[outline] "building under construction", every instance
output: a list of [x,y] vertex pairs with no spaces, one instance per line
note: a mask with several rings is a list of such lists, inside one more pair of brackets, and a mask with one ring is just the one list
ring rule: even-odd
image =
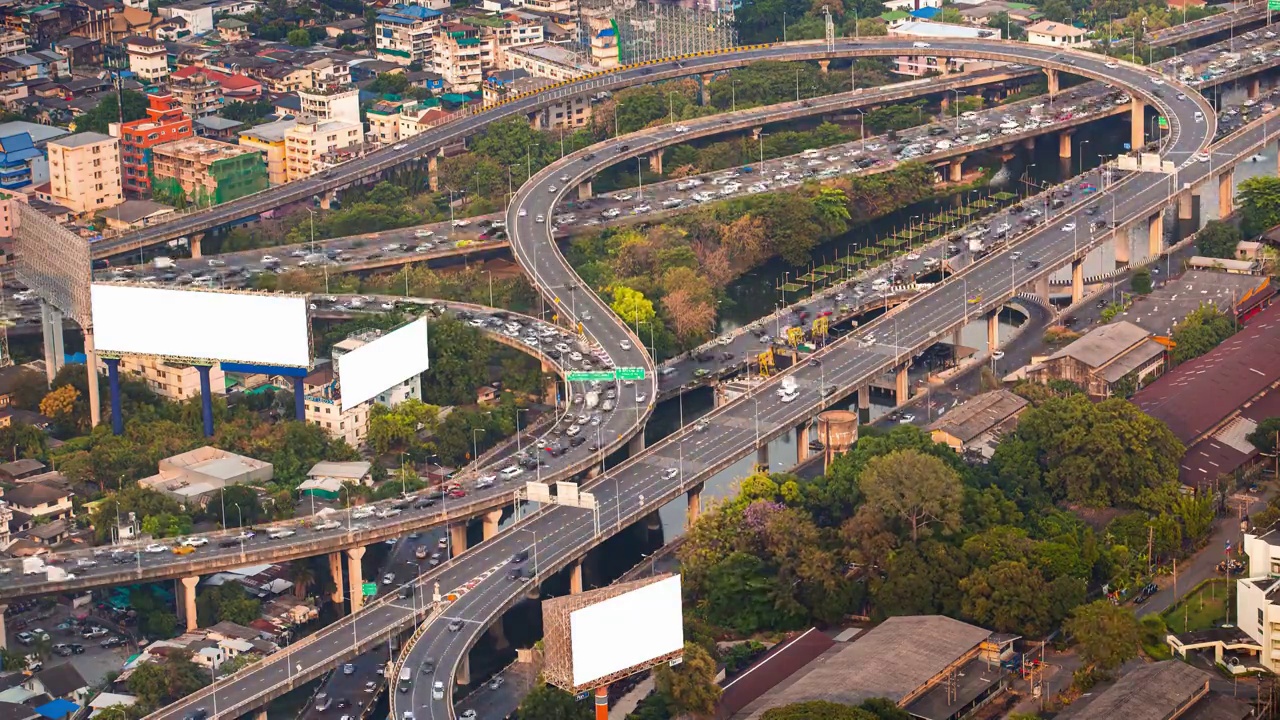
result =
[[580,0],[582,46],[591,54],[594,65],[605,67],[631,64],[697,52],[733,47],[736,43],[732,3],[720,3],[715,0],[699,0],[693,7],[642,0]]

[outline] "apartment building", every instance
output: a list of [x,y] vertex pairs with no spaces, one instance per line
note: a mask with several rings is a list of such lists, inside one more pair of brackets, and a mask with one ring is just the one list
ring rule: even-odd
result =
[[576,4],[573,0],[521,0],[520,5],[525,8],[531,11],[553,15],[570,16],[575,14]]
[[124,191],[135,196],[149,196],[151,191],[152,149],[158,145],[193,136],[192,118],[185,113],[178,99],[168,94],[150,94],[148,98],[147,117],[120,125],[118,130],[120,141]]
[[415,63],[424,66],[432,64],[432,45],[434,32],[441,23],[442,13],[437,10],[416,5],[397,4],[384,9],[378,15],[375,22],[375,58],[405,66]]
[[201,206],[212,206],[265,189],[268,184],[267,168],[261,154],[253,149],[200,137],[195,137],[155,146],[152,150],[154,185],[152,194],[161,193],[169,197],[184,196],[189,201]]
[[[121,372],[132,374],[142,379],[151,390],[161,397],[175,401],[181,401],[200,396],[200,387],[199,372],[195,366],[172,363],[150,357],[126,355],[120,358],[119,368]],[[225,376],[219,365],[215,364],[210,370],[211,389],[214,395],[225,394]],[[105,363],[101,369],[105,373]]]
[[366,111],[366,117],[369,128],[367,138],[370,142],[384,145],[397,143],[401,138],[400,129],[400,118],[403,111],[412,107],[416,107],[416,102],[384,99],[377,102]]
[[207,0],[187,0],[173,5],[159,7],[159,14],[166,19],[180,19],[184,20],[188,29],[192,35],[200,35],[212,31],[214,27],[214,3]]
[[483,57],[484,51],[479,28],[461,23],[447,23],[440,26],[433,40],[433,70],[443,77],[447,89],[454,93],[464,93],[479,90],[483,81]]
[[252,127],[239,132],[239,144],[250,149],[259,151],[266,162],[269,182],[271,186],[281,185],[289,181],[286,159],[286,133],[297,124],[295,120],[282,120]]
[[125,40],[125,47],[129,62],[129,68],[143,83],[154,83],[162,81],[169,74],[168,53],[164,44],[158,40],[149,37],[133,36]]
[[24,33],[10,29],[0,29],[0,57],[8,57],[25,53],[27,52],[30,45],[30,38]]
[[301,115],[324,121],[332,120],[348,123],[360,124],[359,89],[348,84],[323,88],[299,90],[300,110]]
[[122,202],[121,160],[119,140],[99,133],[84,132],[57,139],[47,145],[50,178],[49,195],[54,202],[67,208],[75,214],[84,214],[111,207]]
[[349,87],[351,83],[350,67],[347,62],[330,58],[323,58],[303,66],[304,75],[300,89],[317,90],[331,90],[337,88]]
[[221,109],[225,102],[222,85],[202,73],[194,73],[184,77],[172,79],[169,85],[170,92],[180,105],[184,113],[192,119],[198,119],[216,115]]
[[545,42],[544,19],[527,12],[511,11],[504,13],[497,17],[468,18],[468,22],[481,25],[481,38],[486,48],[486,54],[483,59],[486,70],[505,68],[504,52],[509,48],[537,45]]
[[285,164],[288,181],[293,181],[310,175],[358,154],[363,146],[363,125],[358,121],[353,123],[337,120],[323,120],[307,117],[299,120],[285,132]]

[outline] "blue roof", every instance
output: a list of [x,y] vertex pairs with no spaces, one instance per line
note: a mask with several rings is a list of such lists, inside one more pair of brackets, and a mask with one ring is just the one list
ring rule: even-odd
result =
[[942,9],[938,7],[924,7],[910,12],[909,14],[914,17],[924,19],[933,19],[942,14]]
[[78,705],[70,701],[63,699],[57,699],[36,708],[34,709],[39,715],[56,720],[68,717],[79,709]]
[[0,137],[0,158],[7,161],[24,161],[35,157],[39,157],[42,153],[34,145],[28,132],[23,132],[13,135]]
[[411,18],[415,20],[423,20],[436,18],[442,16],[442,12],[421,6],[398,4],[385,9],[384,13],[379,15],[377,19],[395,22],[403,22],[405,18]]

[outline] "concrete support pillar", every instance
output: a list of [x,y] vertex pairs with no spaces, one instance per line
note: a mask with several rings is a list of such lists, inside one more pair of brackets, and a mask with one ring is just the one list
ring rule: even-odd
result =
[[1115,261],[1118,265],[1122,264],[1127,265],[1131,262],[1130,239],[1128,233],[1118,232],[1113,235]]
[[1063,131],[1059,133],[1059,157],[1063,159],[1070,159],[1072,156],[1072,147],[1071,143],[1072,133],[1068,131]]
[[795,431],[796,453],[796,464],[799,465],[805,462],[809,456],[809,424],[804,424],[797,427]]
[[767,468],[770,463],[769,447],[767,443],[757,448],[757,464]]
[[1083,259],[1072,261],[1071,269],[1072,273],[1071,288],[1071,303],[1074,304],[1080,301],[1083,297],[1084,288],[1083,275]]
[[1261,85],[1259,77],[1254,77],[1249,80],[1247,88],[1247,95],[1248,99],[1255,99],[1260,95]]
[[1234,195],[1233,170],[1230,169],[1225,172],[1221,173],[1218,178],[1219,184],[1218,201],[1219,205],[1219,219],[1224,219],[1230,215],[1234,209]]
[[988,353],[993,353],[999,349],[999,317],[998,308],[987,313],[987,345]]
[[1190,221],[1193,217],[1193,209],[1194,197],[1191,192],[1183,192],[1178,199],[1178,219],[1181,221]]
[[0,649],[7,649],[7,633],[4,620],[4,614],[8,608],[8,604],[0,604]]
[[345,603],[344,582],[341,551],[336,551],[328,554],[329,570],[335,588],[331,596],[331,600],[336,606],[340,607]]
[[1134,97],[1131,102],[1131,149],[1135,152],[1140,151],[1145,144],[1145,127],[1144,123],[1145,113],[1145,104],[1139,98]]
[[106,358],[103,362],[107,366],[109,383],[109,391],[113,434],[118,436],[123,434],[123,427],[122,406],[119,381],[119,358]]
[[822,74],[828,74],[829,68],[830,60],[819,60],[818,63],[820,70]]
[[268,720],[268,716],[266,708],[261,708],[254,712],[254,720]]
[[1157,212],[1148,219],[1148,257],[1154,257],[1160,255],[1164,249],[1163,212]]
[[581,594],[583,591],[582,560],[576,560],[570,566],[570,594]]
[[645,439],[643,429],[631,438],[628,444],[628,451],[630,456],[636,456],[643,452],[645,448]]
[[963,163],[966,157],[962,156],[951,160],[949,166],[949,180],[954,183],[963,181]]
[[1048,92],[1051,98],[1055,97],[1060,92],[1060,83],[1058,71],[1054,69],[1046,69]]
[[347,550],[348,591],[353,615],[362,609],[364,600],[363,589],[363,570],[361,562],[366,550],[364,547],[355,547]]
[[65,362],[65,352],[63,346],[63,333],[62,314],[52,306],[42,302],[41,304],[43,343],[46,366],[47,382],[52,385],[54,378]]
[[179,578],[175,586],[176,594],[176,602],[179,619],[185,622],[185,629],[189,632],[197,629],[196,588],[199,581],[199,576]]
[[699,519],[701,511],[701,495],[705,485],[700,483],[688,490],[687,495],[688,502],[687,517],[687,526],[691,527]]
[[939,102],[940,108],[943,112],[944,117],[946,113],[950,106],[950,96],[944,94],[941,98]]
[[1022,140],[1022,145],[1025,150],[1031,151],[1035,150],[1035,137],[1029,137]]
[[[88,392],[91,427],[96,427],[101,421],[101,409],[98,370],[98,361],[94,341],[93,329],[83,331],[84,349],[86,356],[87,386]],[[59,347],[61,347],[61,335],[59,335]]]
[[895,370],[895,406],[900,406],[907,402],[910,398],[909,377],[909,364],[905,364]]
[[305,422],[305,378],[300,376],[293,379],[295,414],[295,420],[301,422]]
[[578,185],[577,190],[578,200],[584,200],[589,199],[593,194],[592,184],[590,180],[586,180]]
[[713,75],[709,73],[698,75],[699,87],[699,105],[706,106],[711,103],[711,98],[710,85],[712,81]]
[[212,437],[214,430],[212,408],[212,395],[210,377],[211,366],[205,365],[196,365],[200,383],[203,427],[205,437]]
[[[870,395],[871,389],[870,385],[865,385],[857,390],[858,402],[858,407],[860,411],[869,411],[870,401]],[[956,345],[960,344],[957,337]]]
[[483,540],[488,540],[497,535],[499,531],[499,525],[502,513],[502,510],[492,510],[482,516],[483,523],[482,528],[482,534]]
[[648,159],[650,172],[654,174],[663,174],[663,153],[662,148],[651,152]]
[[465,521],[449,525],[449,537],[450,557],[456,557],[466,551],[468,546],[467,539],[467,527]]
[[1039,279],[1035,283],[1035,293],[1046,305],[1049,301],[1049,280],[1048,275]]
[[195,233],[189,237],[189,247],[192,259],[200,259],[202,256],[202,243],[203,233]]
[[320,208],[323,210],[328,210],[332,208],[332,197],[329,193],[325,193],[320,196]]
[[462,657],[457,669],[455,680],[456,684],[460,686],[465,686],[470,684],[470,676],[469,653],[465,653]]
[[433,192],[438,192],[440,187],[439,180],[439,159],[438,155],[433,154],[428,159],[429,189]]

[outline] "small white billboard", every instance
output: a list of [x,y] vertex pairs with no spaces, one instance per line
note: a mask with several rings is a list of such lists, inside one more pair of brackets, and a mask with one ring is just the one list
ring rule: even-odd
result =
[[676,575],[574,611],[570,615],[570,627],[573,686],[594,686],[598,680],[627,669],[640,667],[683,650],[684,644],[680,575]]
[[428,330],[426,318],[420,318],[338,357],[335,361],[341,392],[341,407],[343,411],[377,396],[398,384],[427,370],[429,365],[428,350]]
[[310,367],[308,304],[306,296],[225,291],[166,288],[114,283],[94,283],[91,287],[91,312],[96,350],[107,356],[122,354],[145,355],[196,363],[230,362],[282,367]]

